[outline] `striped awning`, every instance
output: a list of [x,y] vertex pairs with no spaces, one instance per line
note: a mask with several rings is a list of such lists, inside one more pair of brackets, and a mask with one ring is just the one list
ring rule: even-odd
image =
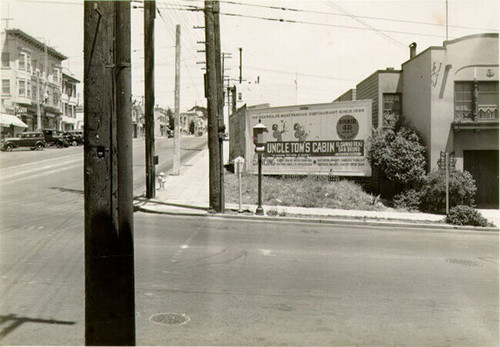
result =
[[4,127],[8,127],[12,126],[24,128],[28,128],[28,125],[26,124],[16,116],[2,113],[0,113],[0,125]]

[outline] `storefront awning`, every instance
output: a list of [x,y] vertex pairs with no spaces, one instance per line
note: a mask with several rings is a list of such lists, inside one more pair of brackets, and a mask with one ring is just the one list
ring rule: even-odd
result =
[[26,124],[17,117],[16,116],[2,113],[0,113],[0,125],[3,127],[8,127],[12,126],[24,128],[28,128],[28,125]]
[[76,119],[69,117],[65,116],[61,116],[61,120],[63,123],[70,124],[74,124],[76,123]]

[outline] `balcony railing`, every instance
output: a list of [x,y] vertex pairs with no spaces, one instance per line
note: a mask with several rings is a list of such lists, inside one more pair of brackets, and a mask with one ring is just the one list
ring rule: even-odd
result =
[[477,115],[475,118],[471,109],[466,109],[462,107],[457,107],[455,110],[455,122],[466,122],[477,121],[479,122],[498,121],[499,117],[499,109],[498,105],[479,105]]

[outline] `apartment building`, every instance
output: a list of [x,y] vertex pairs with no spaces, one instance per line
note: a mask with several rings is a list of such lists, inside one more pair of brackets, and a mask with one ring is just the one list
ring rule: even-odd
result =
[[[73,84],[79,81],[68,72],[64,73],[62,63],[67,57],[38,39],[18,29],[7,29],[1,33],[1,49],[2,53],[1,70],[2,87],[1,100],[1,114],[17,117],[26,127],[21,130],[52,129],[67,129],[66,125],[71,123],[66,117],[75,116],[74,109],[68,111],[69,104],[72,108],[75,102],[72,95],[62,94],[70,89],[73,94],[73,88],[65,89],[67,84]],[[2,131],[6,130],[2,126]]]

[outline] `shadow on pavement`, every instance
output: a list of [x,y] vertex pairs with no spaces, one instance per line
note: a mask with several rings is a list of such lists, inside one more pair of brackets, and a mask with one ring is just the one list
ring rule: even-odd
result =
[[84,193],[84,191],[83,190],[67,188],[59,187],[50,187],[49,189],[59,190],[60,192],[64,192],[75,193],[83,195]]
[[65,321],[60,321],[51,319],[47,319],[24,317],[19,317],[14,314],[10,314],[8,315],[0,315],[0,327],[2,327],[0,331],[0,339],[6,336],[20,326],[25,323],[40,323],[45,324],[66,325],[73,325],[77,322]]
[[138,196],[140,197],[136,197],[133,199],[140,203],[146,203],[150,202],[155,204],[174,207],[185,208],[199,210],[205,211],[209,210],[205,207],[202,207],[198,206],[181,204],[176,203],[172,203],[156,200],[150,200],[143,196]]

